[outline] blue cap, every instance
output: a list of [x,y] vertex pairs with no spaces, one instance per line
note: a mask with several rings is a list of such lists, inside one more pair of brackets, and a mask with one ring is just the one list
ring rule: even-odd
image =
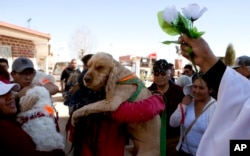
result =
[[34,67],[33,62],[29,59],[25,57],[20,57],[16,59],[15,59],[12,65],[12,71],[18,72],[19,73],[26,69],[30,68],[34,70],[35,70]]

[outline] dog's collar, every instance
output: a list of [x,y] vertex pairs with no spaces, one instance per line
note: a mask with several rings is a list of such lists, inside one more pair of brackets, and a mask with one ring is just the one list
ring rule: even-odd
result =
[[129,75],[123,78],[119,81],[118,80],[117,84],[122,84],[120,85],[127,84],[134,84],[138,86],[136,91],[131,95],[127,101],[128,101],[132,102],[136,100],[136,99],[140,93],[143,87],[145,87],[144,83],[138,78],[137,78],[135,74],[130,74],[132,75]]
[[[18,120],[21,125],[22,125],[30,120],[40,117],[42,117],[46,116],[44,113],[40,112],[35,112],[35,113],[28,117],[20,117]],[[50,115],[49,115],[50,117],[52,116]]]
[[117,82],[121,82],[129,80],[135,77],[136,77],[135,73],[133,73],[129,75],[124,77]]

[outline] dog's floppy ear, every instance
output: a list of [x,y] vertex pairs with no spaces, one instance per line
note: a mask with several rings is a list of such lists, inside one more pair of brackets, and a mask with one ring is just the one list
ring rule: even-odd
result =
[[116,83],[119,79],[118,75],[119,76],[117,73],[118,73],[118,65],[117,65],[115,60],[112,61],[113,66],[110,72],[107,82],[106,89],[105,87],[106,95],[106,100],[110,101],[114,95],[114,94]]
[[26,95],[21,97],[20,100],[20,108],[21,112],[25,112],[25,111],[29,110],[35,105],[39,98],[39,95],[37,94],[27,95],[26,93]]

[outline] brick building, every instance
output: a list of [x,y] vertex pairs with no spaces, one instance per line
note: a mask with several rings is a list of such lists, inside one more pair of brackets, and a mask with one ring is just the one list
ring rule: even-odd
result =
[[157,57],[156,52],[152,53],[147,56],[136,56],[128,55],[120,56],[119,58],[119,62],[123,65],[125,66],[133,72],[135,72],[137,76],[143,80],[152,82],[152,67],[154,63],[155,62]]
[[49,43],[50,39],[51,38],[49,34],[42,33],[31,29],[18,26],[3,22],[0,21],[0,57],[3,57],[8,59],[10,66],[15,59],[20,56],[27,57],[31,59],[35,65],[37,69],[41,69],[45,71],[48,74],[49,70],[52,66],[53,59],[52,54],[50,51],[50,47]]

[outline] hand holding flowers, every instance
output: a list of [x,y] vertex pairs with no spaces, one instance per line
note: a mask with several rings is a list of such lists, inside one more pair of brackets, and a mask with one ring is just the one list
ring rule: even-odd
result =
[[[175,6],[169,7],[168,7],[164,10],[158,12],[158,21],[160,26],[163,31],[169,35],[173,36],[177,35],[181,35],[185,34],[192,38],[196,39],[202,36],[205,32],[199,32],[197,28],[193,26],[194,21],[195,21],[208,9],[205,7],[200,10],[200,7],[196,4],[191,4],[186,7],[182,9],[182,14],[178,11],[177,11]],[[194,63],[193,58],[194,57],[192,51],[191,46],[188,51],[188,55],[189,55],[197,73],[198,71]],[[172,43],[179,44],[179,42],[177,41],[165,41],[162,43],[166,44],[170,44]]]

